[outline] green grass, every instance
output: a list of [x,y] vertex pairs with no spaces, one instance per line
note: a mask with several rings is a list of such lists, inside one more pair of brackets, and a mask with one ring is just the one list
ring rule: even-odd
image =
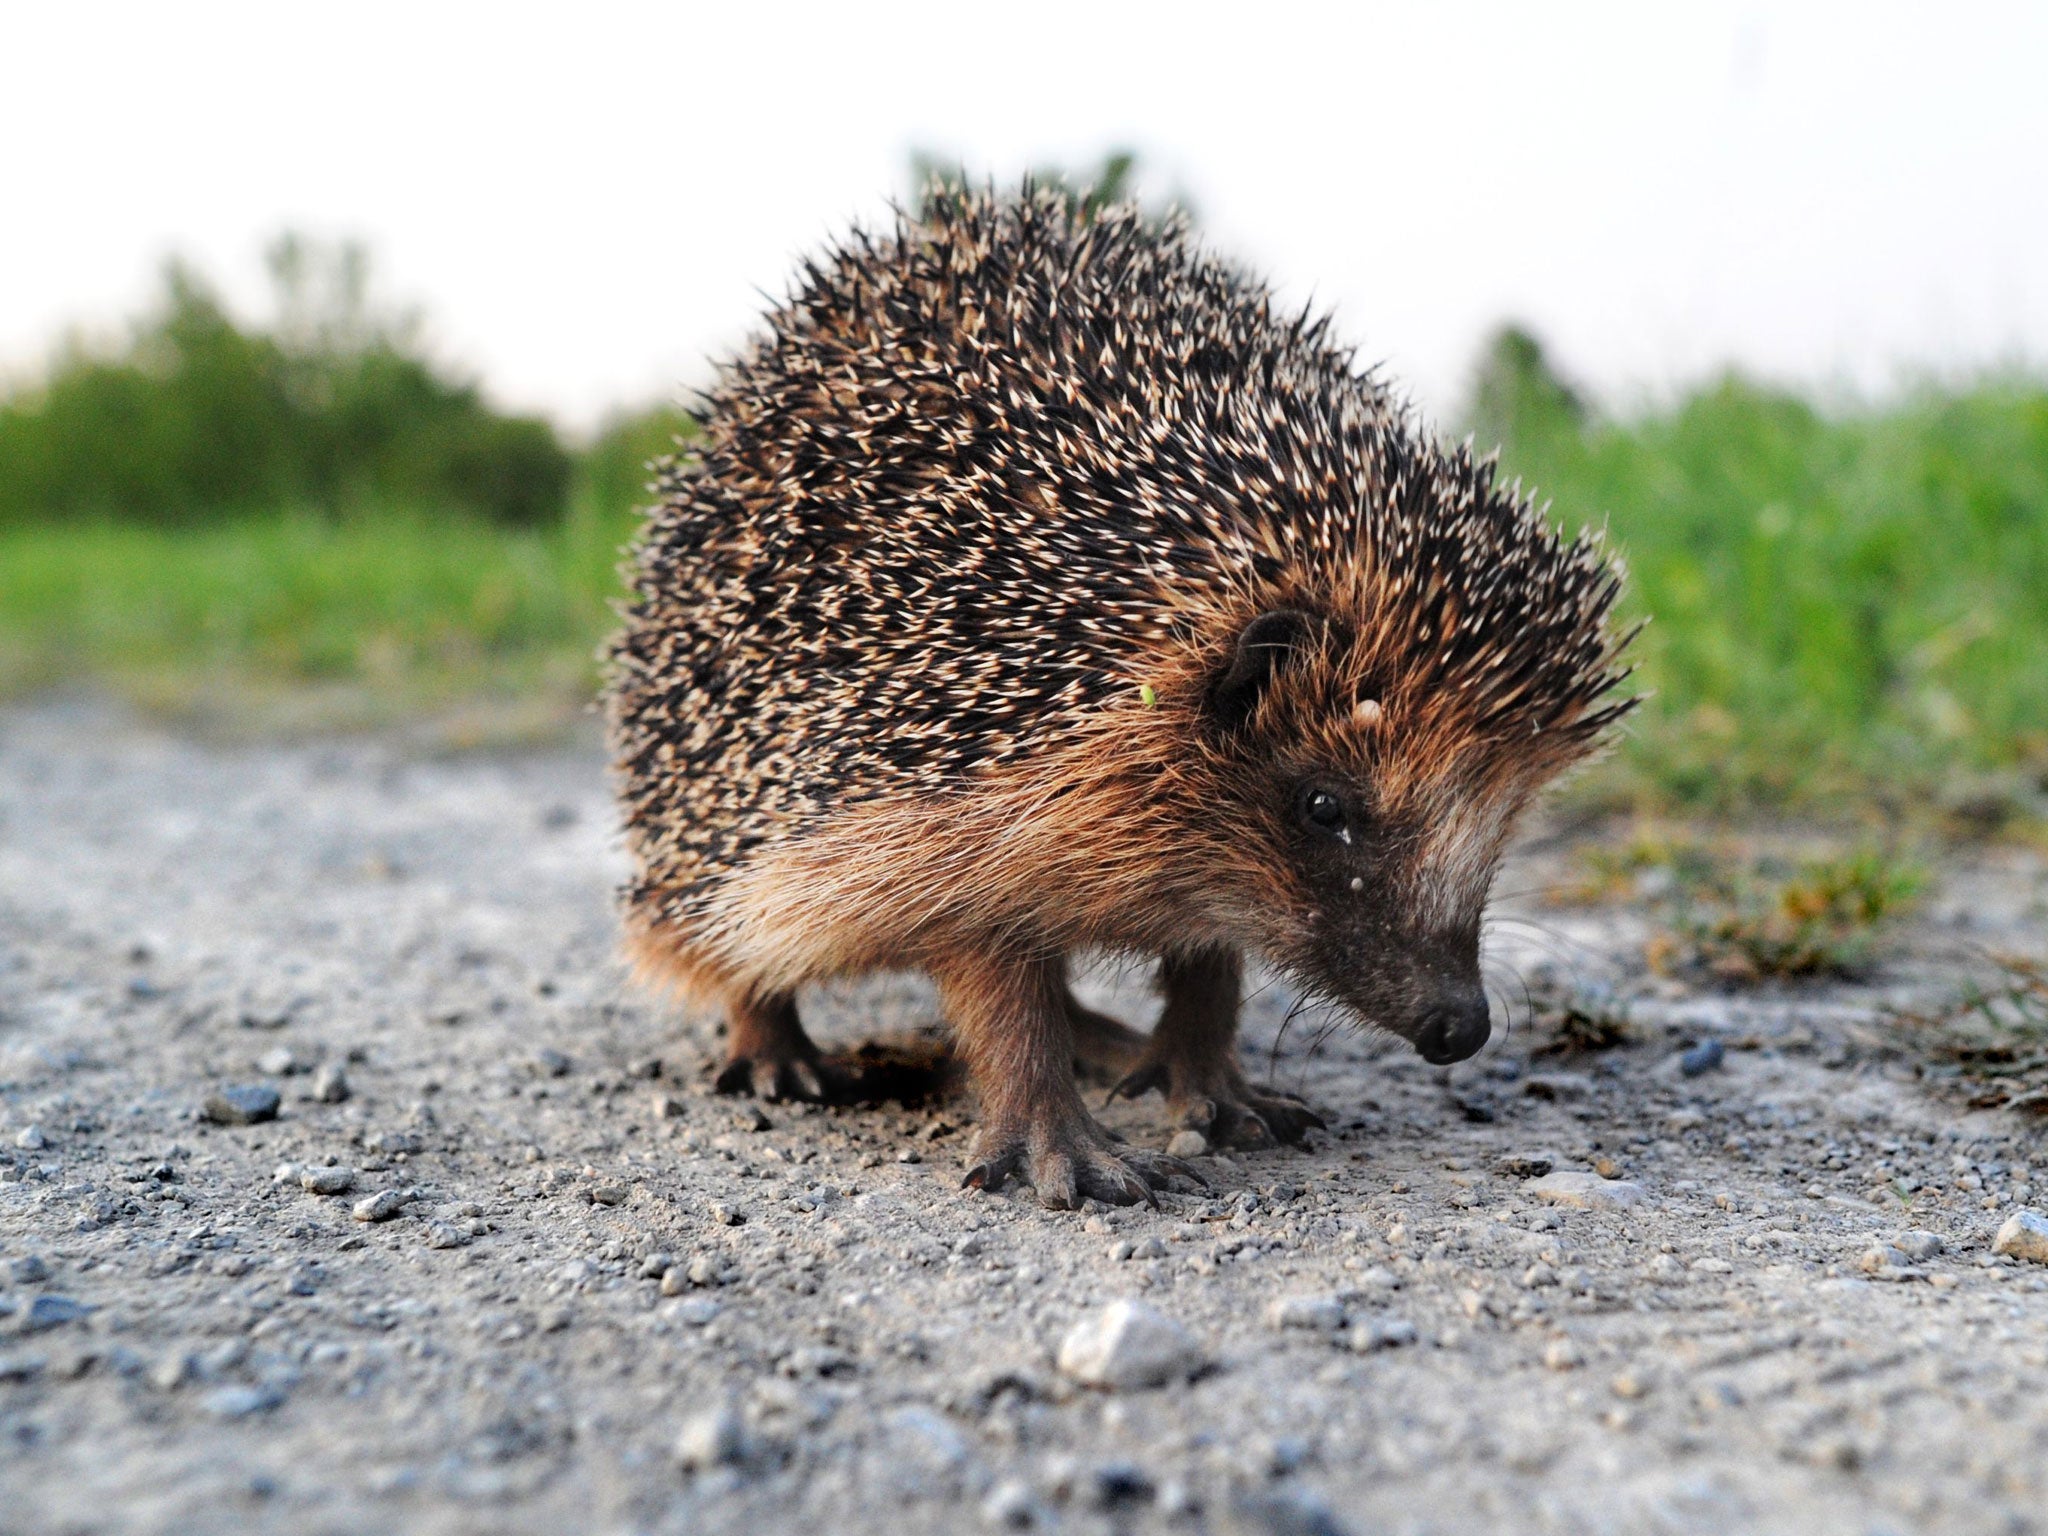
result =
[[1502,468],[1552,501],[1559,522],[1603,524],[1630,567],[1626,613],[1653,620],[1636,646],[1640,682],[1651,691],[1607,780],[1699,808],[1724,809],[1870,794],[1947,797],[1988,777],[2037,797],[2048,769],[2048,389],[2029,379],[1990,379],[1962,390],[1926,391],[1889,407],[1828,414],[1799,399],[1731,379],[1695,394],[1672,410],[1631,421],[1588,420],[1569,395],[1505,342],[1480,392],[1478,437],[1503,441]]
[[474,518],[387,514],[338,521],[315,515],[259,516],[177,531],[115,522],[0,529],[0,693],[21,693],[81,680],[111,685],[147,702],[175,708],[234,709],[305,688],[380,714],[447,707],[487,695],[573,707],[588,699],[596,674],[595,649],[611,623],[620,548],[633,532],[630,516],[585,512],[552,529],[510,530]]

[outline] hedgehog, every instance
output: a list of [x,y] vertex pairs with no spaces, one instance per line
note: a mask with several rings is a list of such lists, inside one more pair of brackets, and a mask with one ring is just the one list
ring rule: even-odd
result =
[[[1542,786],[1595,751],[1631,705],[1614,609],[1622,574],[1595,532],[1569,539],[1468,445],[1443,447],[1314,312],[1281,312],[1268,286],[1205,248],[1184,220],[1118,207],[1092,212],[1028,183],[1020,193],[938,186],[888,229],[856,231],[800,268],[790,297],[707,389],[690,453],[661,463],[608,665],[607,716],[632,874],[621,896],[628,955],[639,974],[725,1016],[729,1049],[717,1086],[767,1097],[831,1098],[835,1081],[795,1007],[802,986],[887,969],[928,974],[980,1105],[967,1187],[1027,1181],[1047,1207],[1150,1201],[1194,1169],[1108,1132],[1083,1101],[1076,1062],[1105,1066],[1118,1096],[1161,1092],[1171,1118],[1224,1145],[1296,1142],[1324,1121],[1303,1099],[1248,1079],[1235,1047],[1246,964],[1263,962],[1311,999],[1447,1065],[1477,1053],[1492,1030],[1480,965],[1481,918],[1511,827]],[[1068,981],[1074,958],[1107,955],[1156,966],[1161,1008],[1149,1035],[1081,1006]]]

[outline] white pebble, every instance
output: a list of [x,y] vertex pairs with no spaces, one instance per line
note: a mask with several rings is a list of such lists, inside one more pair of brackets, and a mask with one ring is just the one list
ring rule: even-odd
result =
[[685,1470],[704,1470],[719,1466],[737,1464],[745,1459],[747,1448],[745,1427],[736,1408],[729,1401],[692,1417],[681,1429],[675,1447],[676,1459]]
[[353,1220],[364,1223],[375,1223],[390,1220],[399,1214],[406,1203],[406,1196],[400,1191],[388,1189],[366,1197],[356,1202],[352,1210]]
[[2018,1210],[1999,1229],[1992,1246],[1993,1253],[2048,1265],[2048,1218],[2033,1210]]
[[1154,1387],[1193,1376],[1206,1362],[1197,1342],[1179,1323],[1141,1302],[1121,1299],[1070,1330],[1060,1345],[1057,1364],[1062,1373],[1086,1385],[1118,1390]]
[[1523,1187],[1523,1191],[1548,1204],[1586,1210],[1611,1211],[1628,1209],[1639,1205],[1645,1198],[1641,1187],[1629,1181],[1606,1179],[1592,1172],[1559,1171],[1531,1181]]
[[1344,1305],[1333,1295],[1297,1295],[1277,1298],[1269,1304],[1266,1313],[1267,1323],[1274,1328],[1334,1332],[1343,1327],[1345,1318]]

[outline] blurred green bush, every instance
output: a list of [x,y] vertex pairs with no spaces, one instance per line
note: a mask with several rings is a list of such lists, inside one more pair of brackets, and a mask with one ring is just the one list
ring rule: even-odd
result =
[[157,305],[119,348],[95,349],[73,341],[54,359],[41,380],[0,397],[0,525],[104,519],[184,526],[253,511],[293,508],[345,516],[370,508],[461,512],[506,525],[531,526],[558,519],[566,508],[572,459],[547,421],[495,412],[471,384],[430,360],[411,317],[380,314],[367,303],[368,262],[359,246],[318,246],[287,234],[268,253],[278,312],[267,330],[239,325],[205,281],[182,262],[168,265]]
[[1468,418],[1479,447],[1498,441],[1503,474],[1521,478],[1567,525],[1603,524],[1629,564],[1626,610],[1652,619],[1635,650],[1650,697],[1633,723],[1628,756],[1670,795],[1703,805],[1780,801],[1828,784],[1937,783],[1954,770],[2048,772],[2048,388],[2026,376],[1990,377],[1962,387],[1925,387],[1885,406],[1824,411],[1808,400],[1732,375],[1634,419],[1600,416],[1557,376],[1532,336],[1512,328],[1499,333],[1480,362]]

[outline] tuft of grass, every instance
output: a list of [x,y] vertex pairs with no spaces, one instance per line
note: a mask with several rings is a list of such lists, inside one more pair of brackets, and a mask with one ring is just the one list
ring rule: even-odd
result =
[[1636,1034],[1625,1010],[1603,996],[1581,994],[1566,998],[1553,1010],[1541,1010],[1533,1022],[1548,1031],[1530,1053],[1535,1057],[1556,1056],[1568,1057],[1602,1052],[1629,1044]]
[[1578,875],[1560,885],[1552,899],[1568,904],[1635,902],[1645,904],[1664,924],[1648,945],[1648,959],[1656,970],[1703,970],[1726,982],[1806,978],[1853,978],[1865,974],[1876,959],[1888,923],[1916,900],[1927,879],[1920,867],[1893,853],[1870,848],[1797,860],[1745,850],[1745,841],[1726,837],[1706,843],[1650,826],[1619,845],[1593,844],[1577,854]]
[[1925,884],[1921,870],[1870,849],[1844,857],[1808,861],[1786,874],[1766,866],[1700,881],[1684,892],[1676,933],[1690,948],[1692,960],[1723,980],[1741,982],[1772,978],[1852,978],[1865,974],[1874,960],[1883,924],[1910,904]]
[[2016,956],[1992,956],[1997,972],[1995,981],[1967,983],[1949,1003],[1931,1010],[1896,1012],[1892,1022],[1928,1056],[1925,1076],[1956,1085],[1973,1108],[2006,1108],[2030,1115],[2048,1117],[2048,964]]

